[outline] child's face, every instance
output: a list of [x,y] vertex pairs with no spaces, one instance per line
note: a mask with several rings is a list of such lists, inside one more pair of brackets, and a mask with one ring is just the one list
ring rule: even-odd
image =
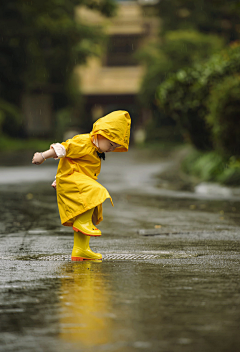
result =
[[119,144],[115,143],[104,137],[100,135],[98,135],[98,140],[99,148],[101,151],[102,152],[111,152],[115,150],[116,148],[120,146]]

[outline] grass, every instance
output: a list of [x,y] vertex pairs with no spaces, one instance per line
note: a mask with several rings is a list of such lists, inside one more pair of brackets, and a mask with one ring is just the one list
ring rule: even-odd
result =
[[53,141],[44,140],[40,139],[23,139],[13,138],[4,136],[0,136],[0,152],[19,151],[27,150],[31,151],[42,150],[47,150]]
[[202,181],[209,182],[219,182],[219,183],[231,186],[240,186],[240,163],[235,157],[225,158],[216,152],[214,151],[209,152],[205,153],[197,151],[192,149],[188,156],[183,160],[182,164],[182,168],[185,173],[196,177]]

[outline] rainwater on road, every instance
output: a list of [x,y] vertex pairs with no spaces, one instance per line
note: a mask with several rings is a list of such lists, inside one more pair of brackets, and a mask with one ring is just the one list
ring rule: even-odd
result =
[[209,352],[236,352],[240,350],[240,287],[239,283],[240,197],[230,192],[204,192],[200,193],[160,187],[161,172],[170,172],[174,160],[156,152],[132,150],[128,153],[110,153],[103,162],[99,182],[106,186],[113,198],[114,209],[108,200],[104,204],[104,220],[99,226],[103,234],[100,238],[91,239],[90,244],[92,249],[103,254],[103,262],[70,262],[73,243],[72,229],[61,226],[57,208],[55,191],[50,186],[56,171],[56,164],[49,161],[40,166],[31,165],[31,157],[21,165],[9,166],[3,162],[0,170],[0,351],[29,351],[60,352],[64,351],[129,352],[139,351],[160,352]]

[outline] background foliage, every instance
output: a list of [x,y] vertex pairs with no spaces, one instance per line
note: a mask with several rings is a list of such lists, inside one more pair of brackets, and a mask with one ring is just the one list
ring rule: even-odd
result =
[[239,18],[240,10],[240,5],[239,1],[233,0],[198,0],[194,1],[190,0],[160,0],[157,6],[159,15],[162,21],[162,31],[165,32],[172,30],[193,29],[203,33],[212,33],[225,38],[227,43],[234,41],[239,38],[240,28]]
[[144,48],[138,53],[138,57],[145,65],[146,69],[146,73],[143,80],[139,96],[141,104],[148,108],[150,107],[152,111],[153,119],[147,126],[147,140],[154,140],[158,138],[167,139],[180,140],[180,133],[171,115],[166,114],[157,107],[156,92],[158,85],[162,83],[173,73],[184,67],[188,67],[199,61],[205,60],[211,55],[219,51],[224,45],[224,41],[220,38],[214,35],[208,35],[193,31],[167,31],[158,44],[152,43]]
[[204,64],[199,63],[192,67],[179,71],[159,86],[158,95],[159,106],[170,116],[175,119],[180,129],[186,140],[190,142],[200,151],[213,151],[206,154],[193,154],[192,159],[191,158],[185,162],[185,171],[198,175],[201,179],[209,181],[213,180],[231,184],[240,184],[240,164],[238,161],[240,154],[240,102],[239,98],[240,94],[240,45],[235,43],[218,54],[213,56]]
[[216,150],[217,150],[222,154],[228,156],[235,156],[240,157],[240,64],[236,69],[235,75],[226,76],[218,83],[214,85],[210,92],[207,106],[209,114],[206,116],[206,120],[211,127],[213,143]]
[[[75,7],[83,4],[108,16],[113,14],[116,8],[116,3],[112,0],[1,0],[0,5],[0,30],[1,34],[0,47],[0,97],[2,102],[0,106],[2,119],[4,115],[9,118],[14,115],[8,113],[1,107],[5,104],[12,104],[14,109],[21,104],[21,97],[24,92],[49,93],[54,97],[54,110],[66,107],[71,101],[72,97],[69,91],[69,84],[74,66],[83,63],[89,55],[98,55],[100,51],[100,44],[104,37],[100,27],[88,25],[75,21]],[[5,129],[11,135],[12,129]],[[18,120],[22,119],[19,115]]]
[[[208,122],[213,121],[213,114],[207,120],[206,117],[209,113],[208,106],[208,100],[214,85],[219,84],[224,79],[240,73],[240,45],[235,45],[213,56],[205,64],[196,64],[195,66],[181,70],[174,74],[159,87],[158,96],[159,106],[170,116],[176,120],[182,132],[186,137],[186,139],[192,142],[194,146],[201,150],[208,150],[213,148],[212,135],[212,129]],[[211,109],[214,109],[212,101]],[[221,113],[225,115],[224,109]],[[216,91],[215,94],[215,103],[216,101]],[[215,113],[215,122],[217,118]],[[229,94],[227,97],[231,99]],[[230,84],[228,79],[227,84]],[[216,131],[216,123],[215,128]]]
[[207,35],[191,30],[185,31],[179,30],[177,31],[168,31],[161,39],[158,43],[153,42],[146,46],[138,52],[138,58],[146,65],[146,73],[144,77],[140,93],[142,101],[146,107],[152,101],[154,101],[155,97],[156,88],[168,78],[169,74],[176,72],[182,68],[191,66],[193,64],[197,61],[208,59],[213,54],[222,49],[224,45],[224,41],[220,38],[214,35]]
[[[196,149],[185,162],[184,167],[185,171],[197,175],[204,180],[215,180],[227,183],[240,183],[239,142],[239,93],[240,49],[238,41],[240,37],[240,2],[232,0],[227,2],[222,0],[200,0],[196,1],[186,0],[162,0],[156,5],[161,22],[161,29],[157,42],[142,50],[139,57],[146,66],[146,74],[143,80],[140,95],[142,104],[152,111],[153,117],[147,127],[147,140],[161,140],[163,134],[167,135],[167,139],[173,141],[180,135],[186,141],[191,143]],[[168,126],[167,134],[164,127]]]

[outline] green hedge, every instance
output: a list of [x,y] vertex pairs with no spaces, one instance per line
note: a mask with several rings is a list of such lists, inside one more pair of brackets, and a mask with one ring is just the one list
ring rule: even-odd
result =
[[148,107],[155,101],[155,94],[156,90],[161,83],[166,80],[169,74],[174,73],[183,68],[188,67],[196,62],[209,59],[207,58],[223,49],[224,45],[222,38],[212,34],[205,34],[192,30],[178,30],[174,31],[169,31],[162,36],[158,43],[154,42],[151,42],[144,46],[137,52],[136,57],[146,67],[146,71],[141,86],[139,103]]
[[190,174],[199,178],[203,181],[216,181],[219,175],[223,173],[227,164],[227,160],[224,160],[220,155],[213,151],[211,152],[205,153],[195,150],[193,150],[184,160],[182,164],[183,171],[188,174]]
[[170,116],[176,120],[183,135],[188,140],[199,150],[213,150],[212,131],[212,126],[206,121],[206,117],[209,113],[208,101],[211,91],[215,85],[219,83],[224,79],[229,76],[240,73],[240,45],[236,44],[219,54],[213,56],[204,64],[200,63],[191,68],[178,71],[158,87],[157,96],[159,108],[164,110],[166,114]]
[[53,141],[34,139],[24,139],[14,138],[7,136],[1,136],[0,141],[0,152],[9,152],[24,151],[22,150],[35,152],[38,151],[43,151],[49,149],[50,145]]
[[15,106],[15,105],[4,100],[0,100],[0,134],[5,134],[9,136],[15,137],[19,135],[21,135],[21,133],[23,129],[22,116],[19,108]]
[[240,162],[237,158],[233,157],[228,158],[221,155],[215,151],[207,152],[203,152],[196,150],[192,150],[184,160],[182,163],[182,170],[187,174],[194,176],[202,181],[211,182],[218,182],[226,185],[235,186],[240,186]]
[[211,127],[214,145],[217,150],[224,155],[229,156],[233,155],[240,157],[240,76],[230,76],[214,86],[210,93],[208,104],[209,115],[205,116],[207,121]]

